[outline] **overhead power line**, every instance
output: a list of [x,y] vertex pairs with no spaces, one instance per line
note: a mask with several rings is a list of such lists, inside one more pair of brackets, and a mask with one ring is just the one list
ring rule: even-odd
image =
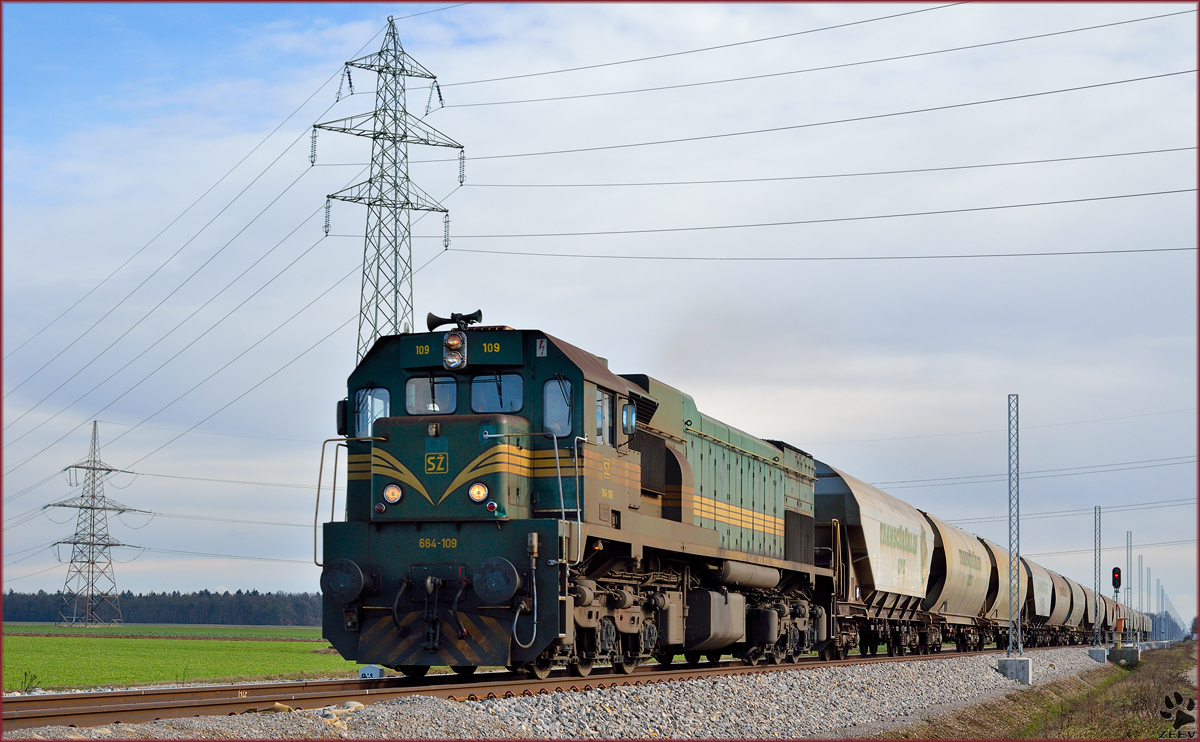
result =
[[[318,207],[309,216],[253,263],[236,276],[215,294],[180,320],[176,325],[135,356],[131,357],[126,363],[54,414],[45,418],[35,426],[21,435],[6,442],[2,447],[6,448],[34,432],[74,406],[119,374],[169,337],[177,330],[197,315],[278,248],[306,223],[319,213],[322,207]],[[245,298],[232,309],[143,377],[135,384],[109,403],[104,409],[130,393],[216,328],[279,278],[314,249],[321,240],[318,240]],[[30,407],[21,417],[35,409]],[[59,389],[68,382],[62,382]],[[51,396],[47,395],[42,402]]]
[[876,64],[984,48],[1006,44],[1035,40],[1153,20],[1196,12],[1196,8],[1182,11],[1103,24],[963,46],[873,59],[794,70],[720,79],[604,92],[522,99],[452,104],[444,106],[448,108],[478,107],[562,101],[662,91],[757,80]]
[[849,27],[923,13],[966,4],[964,1],[948,4],[828,26],[736,42],[694,49],[602,63],[546,71],[467,81],[444,83],[441,87],[463,86],[550,75],[629,64],[725,49]]
[[[1192,505],[1196,505],[1198,500],[1194,497],[1169,500],[1157,501],[1111,506],[1103,506],[1103,513],[1135,511]],[[1022,521],[1063,517],[1092,516],[1094,511],[1091,507],[1082,509],[1036,512],[1020,516]],[[989,522],[1003,522],[1007,520],[1007,516],[990,516],[983,517],[949,520],[951,524],[958,526]]]
[[[318,340],[279,368],[227,403],[180,434],[130,464],[132,467],[171,444],[255,390],[317,347],[356,319],[357,314]],[[223,370],[298,316],[358,271],[356,267],[303,307],[265,336],[212,374],[145,419],[147,421],[177,402]],[[461,186],[457,186],[440,200],[444,202],[453,196]],[[424,212],[416,219],[412,221],[414,225],[422,219],[431,212]],[[113,438],[113,442],[132,431],[132,428]]]
[[[1065,555],[1084,554],[1093,554],[1094,548],[1024,554],[1021,556],[1036,557],[1059,556]],[[1158,547],[1191,544],[1196,543],[1196,538],[1168,541],[1136,545],[1133,546],[1134,549],[1142,549]],[[1125,545],[1105,547],[1101,551],[1123,551],[1127,548]]]
[[[402,20],[410,18],[443,11],[468,5],[473,4],[475,0],[470,1],[419,12],[403,16],[397,17],[393,20]],[[356,57],[358,53],[357,51],[352,57]],[[377,37],[379,32],[375,33]],[[360,47],[360,52],[363,50]],[[375,38],[373,35],[372,40]],[[365,48],[365,43],[363,48]]]
[[147,514],[152,516],[151,520],[158,518],[178,519],[251,525],[293,527],[313,529],[312,523],[299,523],[277,522],[257,520],[237,519],[169,513],[154,511],[136,511],[140,514]]
[[147,552],[174,555],[240,560],[291,563],[310,564],[311,560],[278,558],[272,557],[263,557],[202,552],[144,547],[125,546],[121,548],[137,549],[143,552]]
[[[1196,192],[1196,187],[1149,192],[1012,204],[872,215],[720,225],[702,225],[698,226],[543,233],[464,234],[455,235],[455,239],[559,238],[566,237],[670,233],[790,226],[904,218],[938,215],[972,213],[1012,209],[1051,206],[1190,193]],[[570,254],[532,253],[514,253],[563,257],[584,257]],[[1190,250],[1196,248],[1155,248],[1150,251]],[[487,252],[457,248],[447,248],[452,251],[467,252]],[[797,258],[755,258],[761,260]],[[355,235],[335,235],[339,237],[351,237]],[[430,239],[442,237],[430,235]],[[1147,251],[1140,249],[1129,252]]]
[[[1179,71],[1079,86],[973,101],[892,112],[749,130],[648,141],[542,151],[479,156],[472,157],[471,161],[477,161],[605,151],[730,138],[881,119],[978,106],[1114,86],[1195,73],[1196,69]],[[411,163],[449,162],[454,158],[436,158],[425,160],[412,160]]]
[[[40,367],[11,389],[2,397],[6,399],[25,384],[38,375],[46,368],[87,335],[129,299],[148,282],[164,268],[187,247],[197,238],[229,208],[250,188],[287,152],[287,148],[277,158],[240,192],[215,215],[198,231],[157,267],[153,271],[91,325]],[[155,309],[172,296],[189,281],[199,269],[198,269],[180,284],[165,298],[156,305]],[[109,349],[142,321],[145,316],[131,327],[115,341],[107,347],[98,355],[91,360],[93,361]],[[287,186],[279,198],[285,193],[309,171],[306,168],[294,181]],[[268,206],[258,213],[242,231],[247,228],[257,220],[274,202],[273,200]],[[226,243],[217,253],[212,256],[203,264],[205,265],[219,254],[230,243]],[[70,378],[73,379],[82,369]],[[90,361],[84,368],[91,363]]]
[[[807,175],[749,178],[709,179],[702,180],[594,183],[465,183],[463,187],[486,188],[587,188],[675,186],[752,183],[830,179],[895,175],[953,171],[1080,161],[1197,150],[1196,146],[1181,147],[1079,156],[951,166]],[[356,166],[360,163],[345,163],[344,166]]]
[[481,254],[541,257],[636,260],[757,262],[856,261],[930,260],[941,259],[1008,258],[1066,256],[1167,252],[1195,252],[1197,247],[1182,248],[1147,248],[1116,250],[1067,251],[1019,253],[953,254],[945,255],[932,254],[924,255],[864,256],[804,256],[782,257],[712,256],[672,256],[551,253],[522,251],[478,250],[462,248],[449,248],[444,251]]
[[53,570],[59,567],[61,565],[57,563],[56,564],[41,570],[16,577],[10,577],[6,575],[2,578],[4,583],[9,583],[17,581]]
[[[1026,430],[1114,421],[1188,412],[1195,412],[1197,408],[1191,407],[1182,409],[1105,418],[1047,424],[1022,426],[1022,430]],[[825,445],[846,443],[877,442],[972,435],[1006,432],[1002,429],[991,429],[987,430],[936,434],[869,439],[860,439],[833,441],[819,441],[808,445]]]
[[[1019,478],[1023,481],[1027,480],[1106,473],[1181,465],[1193,464],[1197,462],[1194,457],[1189,460],[1108,468],[1104,469],[1099,468],[1089,471],[1075,471],[1053,474],[1023,475]],[[994,475],[992,478],[942,482],[933,482],[922,484],[909,484],[888,486],[888,490],[922,487],[934,487],[972,485],[1000,482],[1005,481],[1005,475]]]
[[[142,421],[113,438],[110,444],[120,439],[159,414],[208,381],[287,325],[315,303],[357,272],[359,268],[354,268],[335,282],[311,301],[224,365],[167,404],[160,408]],[[286,363],[257,384],[210,415],[145,456],[129,465],[132,466],[174,442],[254,390],[324,342],[335,333],[357,318],[357,314],[329,334],[310,345],[306,350]],[[5,472],[4,477],[9,475],[40,456],[65,439],[87,421],[85,421]],[[444,253],[440,252],[415,271],[414,275]],[[445,202],[461,188],[460,184],[440,200]],[[98,415],[114,403],[114,401],[86,419],[96,419]],[[422,215],[412,223],[417,224],[426,214]]]
[[[211,186],[152,238],[92,288],[65,310],[3,357],[6,360],[30,342],[42,334],[78,305],[106,283],[159,238],[169,229],[188,213],[261,147],[285,124],[316,96],[321,90],[339,74],[340,70],[321,85],[290,114]],[[252,185],[280,158],[276,158],[264,171],[249,184]],[[286,148],[285,152],[307,133],[307,130]],[[245,192],[244,188],[225,208],[227,208]],[[201,231],[208,226],[207,223]],[[225,209],[217,214],[223,213]]]
[[[105,411],[152,377],[235,313],[304,257],[308,255],[320,242],[323,238],[318,239],[303,252],[295,258],[223,316],[164,361],[115,398],[109,401],[106,405],[65,433],[54,442],[34,455],[34,458],[63,440],[80,427],[86,423],[88,419],[97,419],[100,413]],[[266,253],[231,281],[215,295],[185,318],[148,348],[109,376],[90,390],[49,418],[45,419],[34,428],[18,437],[7,442],[4,446],[5,448],[31,433],[35,430],[72,407],[127,367],[171,334],[189,320],[231,286],[268,255],[281,245],[323,208],[319,207],[306,217],[289,233]],[[117,441],[132,430],[127,430],[114,438],[110,443]],[[291,322],[290,319],[284,323]],[[281,329],[277,326],[276,330]]]
[[[340,69],[328,78],[277,126],[199,197],[156,235],[78,300],[45,326],[4,357],[5,360],[45,331],[108,281],[146,249],[239,167],[315,97],[322,89],[343,73]],[[307,126],[298,137],[286,146],[259,174],[183,245],[163,262],[145,279],[70,344],[34,373],[38,373],[86,335],[127,300],[203,232],[284,156],[292,147],[309,133]],[[382,32],[382,27],[351,56],[355,57]],[[463,3],[416,14],[421,15],[470,3]],[[338,102],[336,101],[318,115],[318,119],[324,116]],[[3,398],[15,391],[15,386]],[[26,378],[19,386],[30,379]]]
[[[1022,475],[1086,470],[1112,466],[1121,466],[1164,462],[1168,461],[1186,463],[1182,460],[1195,459],[1195,453],[1190,455],[1143,460],[1110,463],[1093,465],[1026,471]],[[885,481],[870,483],[875,486],[917,483],[991,479],[1002,476],[1008,476],[1005,474],[988,474],[984,475],[971,475],[951,477]]]
[[[300,439],[277,437],[227,433],[194,430],[193,433],[204,435],[274,441],[306,443],[320,443],[322,439]],[[146,429],[176,432],[182,432],[184,429],[158,426],[140,425],[139,427]],[[123,427],[133,427],[133,424],[100,420],[101,423]]]
[[[316,484],[301,484],[257,481],[225,479],[143,472],[123,470],[123,473],[133,474],[137,476],[218,483],[252,486],[257,486],[309,490],[315,490]],[[342,492],[343,487],[337,489]],[[155,514],[164,515],[159,513]]]

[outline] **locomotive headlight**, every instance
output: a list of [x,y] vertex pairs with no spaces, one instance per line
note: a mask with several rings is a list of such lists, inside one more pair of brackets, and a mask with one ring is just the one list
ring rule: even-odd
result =
[[477,502],[481,502],[487,498],[488,494],[488,489],[486,485],[482,483],[474,483],[469,489],[468,494],[472,501]]
[[447,369],[454,370],[462,368],[465,364],[465,360],[463,356],[460,352],[451,350],[446,353],[444,359],[444,365]]
[[383,498],[389,503],[394,504],[400,501],[403,493],[401,488],[398,485],[390,484],[383,489]]
[[459,332],[449,332],[444,338],[444,347],[451,351],[461,351],[465,344],[465,338],[463,334]]

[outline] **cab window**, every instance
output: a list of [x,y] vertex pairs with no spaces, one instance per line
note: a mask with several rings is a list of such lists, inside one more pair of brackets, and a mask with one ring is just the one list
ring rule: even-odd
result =
[[370,437],[373,422],[382,417],[390,416],[390,392],[384,388],[369,388],[358,390],[355,395],[354,421],[355,437]]
[[471,384],[471,411],[478,413],[501,412],[518,412],[523,407],[523,378],[517,374],[484,374],[473,378]]
[[545,382],[543,390],[543,427],[544,431],[560,438],[570,436],[572,427],[572,389],[570,380],[562,378],[555,378]]
[[457,386],[455,377],[439,376],[410,377],[406,385],[406,409],[410,415],[434,415],[455,413],[457,405]]
[[612,446],[616,443],[613,428],[613,397],[610,393],[598,389],[596,393],[596,443],[604,445]]

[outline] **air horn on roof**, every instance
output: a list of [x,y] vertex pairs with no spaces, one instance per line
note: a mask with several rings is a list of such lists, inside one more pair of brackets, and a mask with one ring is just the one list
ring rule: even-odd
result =
[[427,316],[427,325],[428,331],[433,332],[439,327],[449,324],[455,324],[461,330],[472,324],[478,324],[482,319],[482,310],[477,310],[470,314],[452,313],[450,318],[445,318],[439,317],[430,312]]

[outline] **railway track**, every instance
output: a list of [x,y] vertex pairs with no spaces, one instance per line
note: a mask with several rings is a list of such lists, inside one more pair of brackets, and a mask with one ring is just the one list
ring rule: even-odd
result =
[[749,666],[733,660],[713,665],[648,665],[637,668],[632,674],[619,674],[606,667],[598,667],[585,679],[557,670],[546,680],[529,679],[520,674],[504,671],[481,673],[468,677],[446,674],[415,679],[397,677],[363,680],[335,680],[202,686],[80,693],[62,693],[4,697],[2,709],[3,731],[55,725],[82,727],[116,723],[140,723],[158,719],[213,715],[234,715],[268,708],[277,703],[296,709],[311,709],[353,701],[369,704],[410,695],[424,695],[461,701],[587,690],[784,670],[994,654],[1004,651],[996,649],[965,653],[949,652],[899,657],[853,655],[844,660],[822,661],[814,657],[790,664]]

